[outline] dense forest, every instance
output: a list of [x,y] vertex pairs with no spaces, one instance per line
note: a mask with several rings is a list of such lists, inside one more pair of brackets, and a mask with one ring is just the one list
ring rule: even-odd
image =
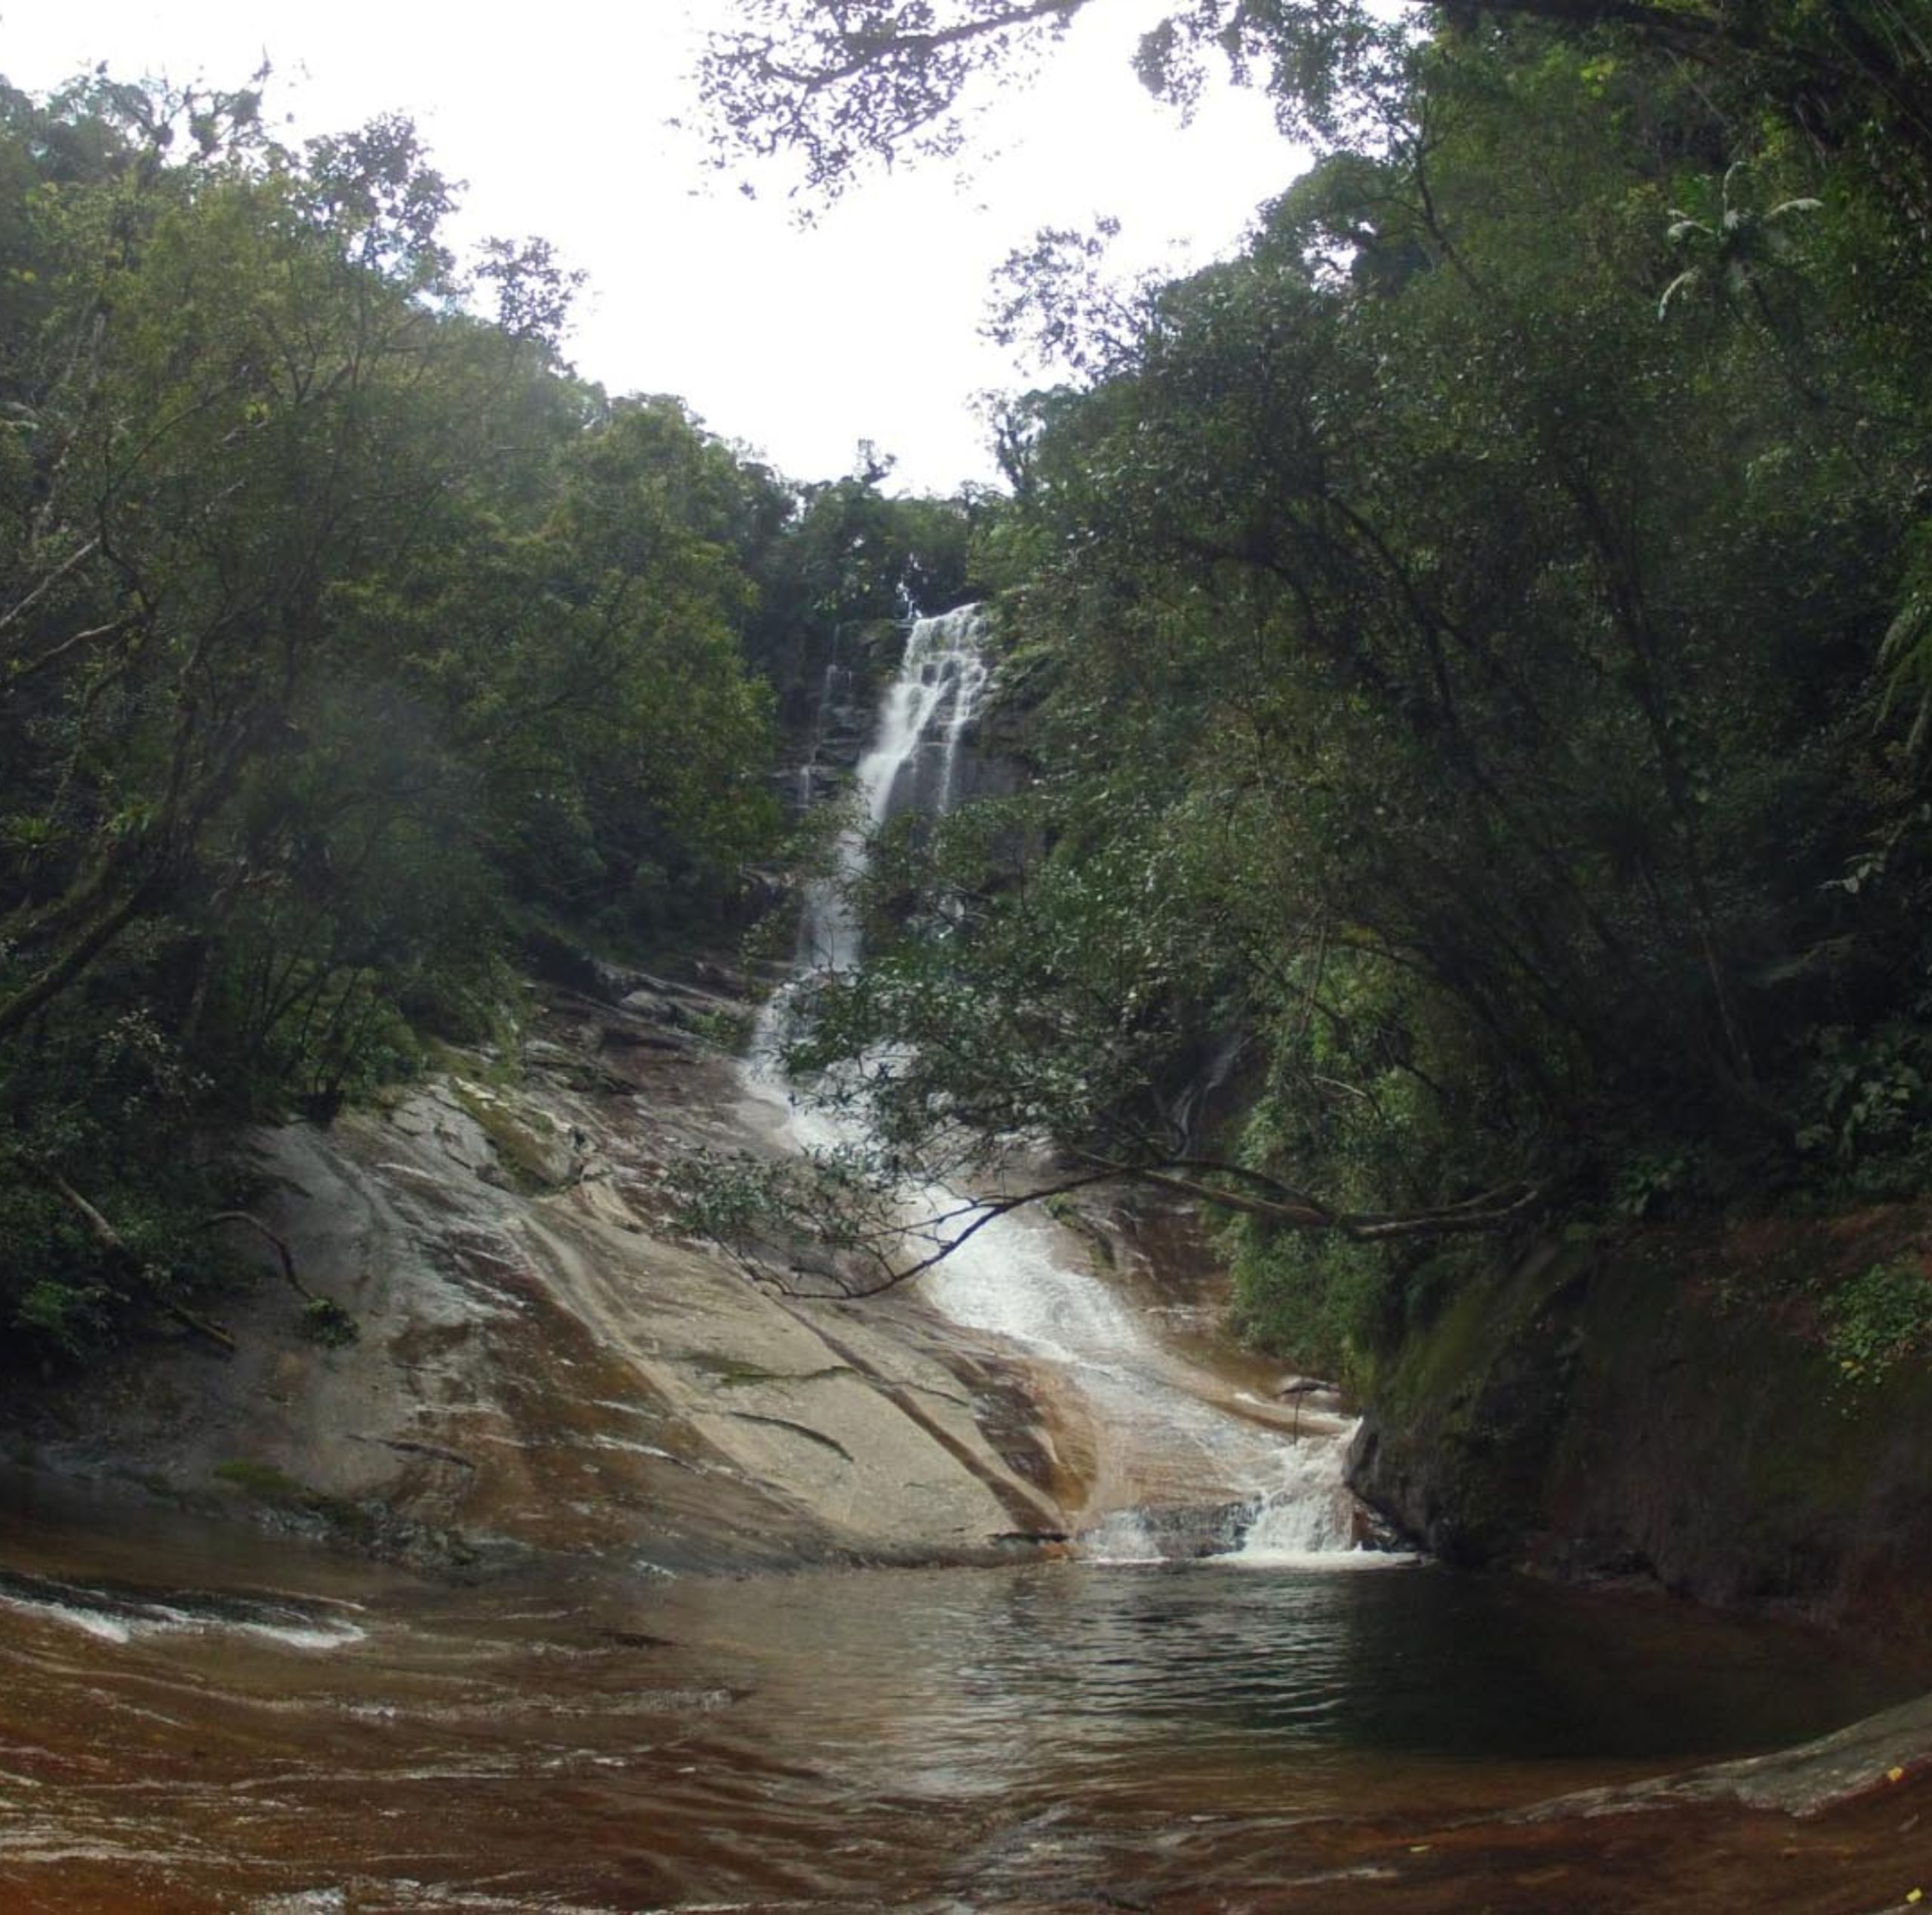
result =
[[[1341,1363],[1435,1295],[1498,1233],[1694,1211],[1845,1205],[1921,1192],[1932,1141],[1932,18],[1913,0],[1546,0],[1386,10],[1332,0],[1204,0],[1143,42],[1143,77],[1185,110],[1224,60],[1320,151],[1235,257],[1171,285],[1111,283],[1096,236],[1049,232],[1014,257],[998,325],[1057,358],[1064,381],[1012,400],[998,426],[1010,496],[953,502],[888,500],[876,464],[832,484],[789,484],[666,399],[613,398],[572,375],[557,345],[571,285],[541,242],[497,243],[463,266],[439,236],[452,195],[401,122],[289,149],[267,135],[254,93],[172,97],[95,78],[49,101],[0,97],[0,1307],[16,1350],[73,1352],[192,1298],[210,1267],[202,1219],[234,1196],[220,1139],[251,1116],[317,1111],[515,1016],[515,969],[546,954],[729,941],[782,838],[773,766],[842,626],[988,592],[1001,655],[995,743],[1026,768],[1021,788],[881,848],[864,969],[821,982],[797,1061],[874,1060],[855,1079],[892,1171],[986,1166],[1019,1137],[1051,1138],[1071,1181],[1126,1173],[1204,1199],[1223,1221],[1249,1330],[1312,1362]],[[725,154],[795,150],[821,192],[883,154],[958,147],[961,92],[1042,53],[1081,2],[742,0],[705,81]],[[1932,1292],[1915,1270],[1872,1294],[1891,1347],[1932,1328]]]
[[[1244,255],[1168,285],[1110,285],[1093,235],[1049,234],[1013,262],[1001,324],[1060,354],[1069,378],[1011,405],[1000,433],[1013,497],[981,548],[998,596],[1008,726],[1038,774],[1020,796],[974,808],[881,869],[870,966],[821,990],[812,1061],[889,1045],[857,1091],[899,1156],[990,1157],[1012,1135],[1051,1132],[1072,1175],[1123,1169],[1205,1197],[1224,1218],[1250,1328],[1308,1360],[1340,1362],[1441,1295],[1475,1236],[1700,1211],[1850,1205],[1921,1192],[1932,1147],[1932,875],[1924,749],[1932,685],[1932,18],[1921,6],[1767,0],[1368,8],[1236,2],[1178,11],[1142,48],[1149,85],[1186,100],[1223,55],[1322,148],[1317,165],[1264,213]],[[766,0],[714,57],[713,97],[739,137],[801,149],[823,187],[894,147],[956,146],[955,98],[987,69],[1025,62],[1078,7],[804,8]],[[1866,1339],[1903,1350],[1932,1322],[1932,1293],[1916,1269],[1875,1276]]]
[[675,399],[611,396],[572,376],[556,344],[573,285],[542,242],[493,243],[460,265],[441,238],[454,195],[402,121],[288,149],[269,136],[257,93],[173,94],[94,75],[50,100],[0,91],[0,1344],[15,1358],[78,1354],[168,1315],[201,1322],[194,1296],[220,1278],[207,1218],[248,1194],[223,1141],[249,1118],[317,1113],[421,1063],[437,1041],[503,1039],[518,1016],[517,971],[564,953],[730,946],[783,824],[771,779],[782,720],[817,682],[842,627],[958,590],[968,527],[963,507],[888,500],[881,462],[834,482],[795,485],[706,433]]

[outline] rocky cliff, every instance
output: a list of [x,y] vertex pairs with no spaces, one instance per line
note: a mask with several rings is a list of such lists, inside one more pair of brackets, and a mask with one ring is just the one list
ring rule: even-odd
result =
[[1890,1208],[1841,1221],[1647,1232],[1590,1246],[1540,1245],[1511,1267],[1463,1288],[1375,1366],[1351,1468],[1358,1492],[1428,1547],[1456,1562],[1524,1567],[1570,1578],[1638,1578],[1706,1603],[1793,1615],[1932,1643],[1932,1378],[1922,1360],[1900,1360],[1879,1377],[1848,1378],[1825,1347],[1820,1310],[1850,1275],[1883,1258],[1921,1252],[1928,1220],[1918,1211]]

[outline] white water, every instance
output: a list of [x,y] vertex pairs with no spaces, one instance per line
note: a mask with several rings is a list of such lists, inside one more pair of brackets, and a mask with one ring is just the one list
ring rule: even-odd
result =
[[365,1639],[362,1627],[312,1602],[278,1603],[270,1598],[237,1598],[187,1593],[175,1600],[35,1578],[8,1577],[0,1582],[0,1612],[50,1620],[103,1641],[123,1646],[151,1636],[186,1633],[242,1635],[300,1650],[336,1650]]
[[[1167,1353],[1109,1286],[1075,1267],[1066,1236],[1047,1219],[1021,1210],[983,1224],[919,1280],[928,1301],[957,1325],[989,1334],[1063,1369],[1086,1406],[1092,1427],[1094,1478],[1080,1541],[1090,1559],[1133,1563],[1211,1553],[1255,1564],[1341,1560],[1353,1550],[1355,1507],[1342,1478],[1351,1424],[1313,1418],[1294,1436],[1238,1409],[1234,1392]],[[958,799],[961,750],[989,679],[980,614],[969,606],[912,626],[900,671],[883,698],[875,742],[856,767],[854,820],[840,838],[832,882],[813,887],[806,900],[798,953],[798,970],[851,968],[860,957],[860,931],[846,894],[864,870],[873,836],[889,818],[909,808],[943,815]],[[786,993],[780,991],[768,1006],[753,1044],[749,1081],[760,1096],[786,1104],[790,1138],[801,1150],[824,1150],[854,1139],[849,1119],[791,1102],[775,1061]],[[959,1213],[949,1227],[957,1237],[974,1221],[958,1193],[937,1184],[906,1191],[908,1215],[926,1218]]]
[[859,956],[859,931],[846,896],[851,882],[863,873],[873,836],[892,814],[910,808],[940,816],[950,809],[956,798],[959,751],[989,676],[982,645],[983,627],[977,608],[969,606],[912,624],[900,667],[884,700],[875,741],[855,769],[857,817],[840,836],[833,883],[813,887],[805,904],[798,959],[800,967],[849,970]]

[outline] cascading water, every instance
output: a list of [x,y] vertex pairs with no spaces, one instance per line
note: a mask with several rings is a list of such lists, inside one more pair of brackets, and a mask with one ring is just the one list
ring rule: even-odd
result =
[[907,809],[943,815],[956,801],[961,747],[989,676],[983,645],[983,624],[977,607],[970,606],[913,622],[898,673],[884,695],[875,742],[857,763],[854,780],[858,816],[838,839],[834,882],[811,887],[806,900],[798,956],[801,965],[838,970],[850,968],[859,956],[859,932],[848,901],[851,881],[863,873],[873,836],[891,816]]
[[[1060,1231],[1045,1220],[1019,1211],[983,1224],[919,1280],[929,1304],[960,1326],[989,1333],[1063,1369],[1086,1407],[1095,1452],[1081,1549],[1095,1560],[1134,1562],[1210,1555],[1254,1562],[1340,1558],[1355,1542],[1356,1507],[1342,1479],[1349,1424],[1314,1417],[1293,1436],[1257,1405],[1164,1350],[1109,1286],[1073,1267]],[[860,958],[860,929],[848,901],[851,881],[863,875],[874,834],[892,817],[908,810],[943,815],[958,799],[962,748],[989,678],[981,614],[972,606],[913,623],[898,673],[883,697],[875,741],[856,766],[854,819],[838,842],[833,880],[810,888],[803,914],[797,960],[799,971],[849,969]],[[788,1104],[787,1127],[799,1148],[821,1148],[854,1140],[848,1119],[790,1104],[775,1058],[787,993],[780,991],[768,1008],[752,1048],[751,1083],[761,1096]],[[906,1192],[909,1215],[958,1212],[959,1196],[937,1184]],[[968,1214],[951,1227],[962,1233],[974,1220]]]

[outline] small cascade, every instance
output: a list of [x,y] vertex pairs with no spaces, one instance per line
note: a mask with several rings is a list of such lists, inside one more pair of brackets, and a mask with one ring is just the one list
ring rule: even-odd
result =
[[1168,1559],[1144,1511],[1130,1509],[1110,1512],[1097,1526],[1079,1535],[1077,1544],[1084,1559],[1097,1562],[1127,1566],[1155,1563]]
[[1261,1496],[1245,1514],[1237,1542],[1223,1554],[1223,1560],[1252,1566],[1292,1564],[1355,1549],[1358,1538],[1358,1507],[1344,1481],[1346,1450],[1356,1426],[1352,1422],[1334,1436],[1288,1442],[1282,1447],[1281,1483]]
[[[1093,1422],[1100,1478],[1078,1547],[1087,1560],[1120,1564],[1212,1559],[1256,1564],[1338,1558],[1355,1545],[1355,1504],[1342,1479],[1348,1427],[1291,1433],[1230,1409],[1225,1388],[1165,1351],[1109,1285],[1075,1267],[1063,1234],[1045,1220],[1020,1210],[986,1223],[919,1280],[928,1303],[958,1325],[992,1334],[1065,1373]],[[959,799],[963,747],[990,677],[982,614],[971,605],[912,625],[898,674],[883,697],[875,738],[856,766],[854,817],[837,844],[834,879],[809,889],[795,959],[798,972],[850,969],[860,958],[860,930],[848,900],[853,880],[863,876],[874,836],[891,818],[907,811],[943,816]],[[761,1098],[789,1104],[776,1061],[788,993],[780,991],[761,1018],[749,1065],[750,1087]],[[790,1107],[786,1122],[794,1144],[806,1149],[850,1141],[850,1119]],[[909,1215],[957,1211],[958,1194],[936,1185],[906,1192]]]

